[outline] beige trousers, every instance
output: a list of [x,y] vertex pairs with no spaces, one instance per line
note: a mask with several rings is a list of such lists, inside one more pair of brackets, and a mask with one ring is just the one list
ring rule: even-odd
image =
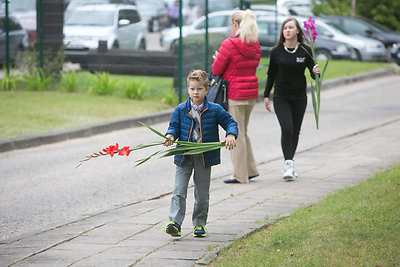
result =
[[231,152],[231,158],[234,169],[233,176],[232,178],[237,180],[243,183],[249,183],[249,176],[256,176],[259,174],[256,167],[256,163],[253,154],[249,137],[248,138],[247,131],[248,125],[251,112],[256,102],[256,99],[237,100],[229,99],[229,112],[238,124],[239,133],[236,142],[236,146]]

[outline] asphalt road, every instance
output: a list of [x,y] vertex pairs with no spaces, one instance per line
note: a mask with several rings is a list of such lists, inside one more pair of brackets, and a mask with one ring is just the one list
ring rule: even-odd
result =
[[[88,161],[78,168],[74,168],[79,160],[92,153],[117,142],[121,145],[136,145],[159,140],[158,137],[143,127],[139,127],[86,138],[75,139],[59,143],[26,149],[0,153],[0,240],[47,229],[119,206],[134,203],[172,192],[175,168],[172,163],[172,158],[154,159],[137,168],[133,168],[134,161],[148,155],[155,150],[138,151],[127,157],[104,157]],[[320,129],[316,130],[310,98],[301,134],[298,153],[327,142],[374,128],[395,120],[400,120],[400,77],[394,75],[330,89],[322,92],[320,120]],[[265,111],[262,103],[258,103],[252,115],[249,130],[257,163],[262,163],[281,158],[280,141],[280,130],[274,113],[269,113]],[[212,169],[213,182],[222,182],[217,178],[230,174],[232,168],[228,152],[224,150],[222,154],[222,164]],[[168,122],[151,125],[162,132],[166,130]],[[281,166],[275,166],[276,175],[281,175]]]

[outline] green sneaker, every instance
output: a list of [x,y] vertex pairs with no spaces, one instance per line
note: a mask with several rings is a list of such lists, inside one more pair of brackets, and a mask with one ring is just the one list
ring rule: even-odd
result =
[[195,226],[193,229],[193,233],[195,237],[206,237],[208,231],[207,230],[204,226]]
[[170,221],[164,225],[162,229],[162,230],[168,234],[169,234],[174,237],[180,237],[181,235],[181,229],[180,225],[172,221]]

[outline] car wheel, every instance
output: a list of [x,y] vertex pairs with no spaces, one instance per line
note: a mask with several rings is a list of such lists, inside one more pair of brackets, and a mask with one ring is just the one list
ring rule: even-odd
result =
[[360,52],[356,49],[354,49],[355,55],[355,60],[360,61],[362,61],[362,58]]
[[325,61],[331,58],[331,54],[329,50],[325,49],[320,49],[315,51],[317,60],[325,60]]
[[146,48],[146,43],[144,39],[141,40],[141,41],[138,49],[141,50],[145,50]]
[[112,49],[119,49],[119,44],[117,40],[115,40],[113,44]]
[[158,20],[154,20],[152,23],[152,32],[158,32],[160,29],[160,25]]

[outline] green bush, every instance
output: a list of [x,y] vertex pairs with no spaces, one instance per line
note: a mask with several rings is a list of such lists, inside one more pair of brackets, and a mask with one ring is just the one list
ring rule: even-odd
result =
[[93,83],[89,90],[89,93],[97,95],[111,95],[115,94],[116,90],[117,80],[110,78],[110,74],[105,72],[101,73],[97,73],[95,74],[95,78],[93,79]]
[[145,95],[146,88],[145,84],[141,81],[130,81],[123,90],[124,92],[124,96],[129,98],[134,99],[140,100],[144,98],[144,93]]
[[77,84],[76,73],[75,71],[70,71],[72,72],[66,72],[62,73],[62,76],[61,83],[65,89],[69,92],[75,92]]
[[0,84],[0,88],[3,90],[9,91],[17,89],[16,88],[16,82],[18,78],[17,76],[13,75],[9,75],[9,74],[6,68],[5,71],[5,75],[3,79],[1,79]]
[[27,90],[38,91],[42,91],[46,90],[53,82],[55,80],[50,76],[46,76],[42,70],[36,70],[33,74],[27,73],[26,72],[22,78],[22,83],[26,85]]
[[164,94],[161,100],[164,103],[172,106],[178,103],[178,96],[176,95],[176,91],[173,89],[168,89]]
[[[42,70],[44,75],[47,77],[51,77],[55,80],[58,80],[60,77],[60,73],[61,73],[65,58],[64,53],[64,46],[61,46],[59,50],[55,53],[50,51],[43,51],[43,66]],[[20,68],[23,71],[33,75],[37,72],[40,67],[39,53],[36,49],[35,46],[31,45],[30,50],[23,52]]]

